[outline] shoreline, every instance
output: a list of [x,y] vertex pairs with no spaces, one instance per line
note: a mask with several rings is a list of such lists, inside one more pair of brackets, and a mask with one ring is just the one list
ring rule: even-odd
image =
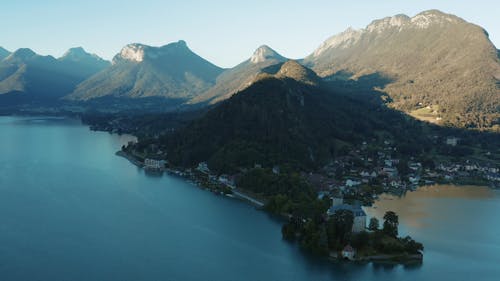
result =
[[[261,210],[265,205],[265,203],[247,193],[243,190],[235,187],[236,188],[231,188],[231,193],[225,195],[228,197],[235,198],[244,201],[253,206]],[[158,172],[164,172],[182,177],[187,180],[191,180],[197,187],[201,188],[208,189],[198,182],[197,182],[195,176],[191,177],[187,176],[184,172],[177,170],[169,168],[158,169]],[[137,167],[142,168],[146,171],[147,170],[142,162],[137,159],[132,155],[121,150],[120,150],[115,153],[115,155],[122,157],[126,159]]]
[[345,261],[357,263],[367,263],[388,264],[392,264],[396,265],[400,264],[404,265],[411,264],[419,264],[423,263],[423,253],[417,254],[385,254],[369,256],[355,257],[353,260],[349,259],[343,258],[337,253],[329,255],[328,259],[332,261],[337,262]]

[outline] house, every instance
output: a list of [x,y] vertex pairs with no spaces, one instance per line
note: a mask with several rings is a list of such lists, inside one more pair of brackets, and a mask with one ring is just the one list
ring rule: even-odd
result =
[[458,143],[460,139],[461,138],[453,137],[447,137],[446,142],[447,145],[456,146]]
[[500,174],[494,173],[488,173],[486,176],[487,179],[491,181],[500,181]]
[[159,160],[146,158],[144,161],[145,168],[148,169],[161,169],[165,167],[166,160]]
[[363,171],[359,174],[363,177],[370,177],[370,173],[366,171]]
[[346,204],[341,204],[337,205],[333,204],[332,205],[327,211],[328,216],[332,216],[334,215],[336,211],[343,210],[347,210],[352,212],[354,217],[352,229],[352,232],[356,233],[359,232],[364,231],[366,228],[366,221],[367,217],[365,212],[364,211],[360,205],[355,206]]
[[219,183],[220,183],[234,189],[235,187],[235,182],[234,177],[228,175],[222,174],[224,175],[220,175],[218,179]]
[[387,175],[387,176],[392,178],[397,176],[398,174],[398,172],[396,168],[386,167],[384,167],[381,172],[382,173]]
[[356,186],[361,184],[361,182],[354,180],[348,179],[346,182],[346,186],[349,187],[351,187]]
[[210,171],[206,162],[200,162],[197,167],[196,170],[197,170],[203,173],[208,174]]
[[413,184],[418,184],[420,180],[420,177],[417,175],[413,175],[409,176],[409,181]]
[[335,197],[331,197],[332,205],[330,206],[335,206],[342,205],[343,203],[343,198]]
[[278,166],[273,166],[272,172],[275,174],[280,174],[280,167]]
[[342,257],[343,259],[352,260],[350,261],[355,260],[356,252],[356,251],[352,246],[348,245],[346,245],[342,251]]

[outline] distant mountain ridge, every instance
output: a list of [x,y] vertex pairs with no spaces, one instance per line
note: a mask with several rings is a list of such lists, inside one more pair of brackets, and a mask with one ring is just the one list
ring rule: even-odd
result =
[[359,30],[349,29],[328,39],[311,54],[303,60],[304,64],[312,68],[322,77],[329,79],[343,79],[337,74],[342,73],[353,79],[375,73],[385,76],[393,80],[380,90],[386,92],[393,100],[391,106],[408,112],[427,107],[433,109],[436,121],[462,127],[490,127],[500,124],[500,91],[498,84],[500,77],[500,63],[495,46],[489,41],[487,33],[480,27],[469,23],[458,17],[435,10],[423,12],[411,18],[405,15],[398,15],[374,21],[364,29]]
[[177,100],[181,103],[206,90],[215,84],[216,77],[221,73],[222,69],[207,61],[194,53],[188,48],[183,40],[160,47],[154,47],[141,44],[130,44],[124,47],[113,59],[112,66],[93,76],[79,85],[71,95],[65,97],[70,100],[83,101],[106,97],[121,98],[163,97],[168,99]]
[[[9,54],[0,61],[0,99],[8,99],[8,101],[13,103],[31,101],[54,101],[70,93],[78,83],[84,80],[95,73],[106,67],[109,63],[93,55],[87,54],[82,48],[78,49],[78,57],[72,50],[68,51],[67,56],[57,59],[51,56],[42,56],[27,48],[21,48]],[[77,57],[81,59],[76,60]]]

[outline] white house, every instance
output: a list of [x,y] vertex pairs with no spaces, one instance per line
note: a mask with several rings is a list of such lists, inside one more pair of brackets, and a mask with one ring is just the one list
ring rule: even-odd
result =
[[144,164],[146,169],[161,169],[165,167],[166,160],[161,160],[151,159],[147,158],[146,160],[145,158]]
[[208,174],[210,171],[206,162],[200,162],[197,167],[196,169],[201,172],[204,173]]
[[344,259],[353,260],[354,260],[356,255],[356,251],[352,246],[348,245],[347,246],[346,245],[342,251],[342,256]]
[[346,182],[346,186],[351,187],[356,186],[361,184],[361,182],[354,180],[348,179]]

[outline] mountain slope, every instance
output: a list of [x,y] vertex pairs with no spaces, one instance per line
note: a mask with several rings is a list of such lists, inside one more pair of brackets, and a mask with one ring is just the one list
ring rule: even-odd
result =
[[68,59],[58,60],[51,56],[42,56],[37,54],[31,50],[26,48],[22,48],[9,55],[0,62],[0,97],[14,103],[20,102],[45,101],[53,101],[71,92],[77,84],[100,69],[104,64],[101,62],[96,66],[90,62],[82,63]]
[[127,98],[163,97],[174,100],[184,101],[206,90],[215,84],[216,77],[221,73],[222,69],[201,58],[190,50],[183,40],[160,47],[154,47],[138,44],[130,44],[125,47],[114,57],[112,66],[81,83],[67,99],[85,101],[104,97]]
[[[168,150],[168,158],[174,165],[193,166],[202,161],[208,161],[210,168],[220,172],[234,173],[236,167],[252,167],[257,163],[268,167],[285,164],[306,169],[316,168],[333,158],[351,145],[369,137],[375,137],[375,131],[387,131],[386,124],[395,124],[388,127],[398,132],[398,137],[407,138],[405,133],[409,128],[400,114],[392,114],[377,106],[372,106],[329,91],[316,82],[320,79],[311,71],[292,60],[283,64],[276,74],[260,75],[251,85],[219,104],[204,116],[167,138],[162,149]],[[400,126],[407,127],[402,131]]]
[[68,50],[58,61],[61,62],[63,68],[65,68],[68,73],[73,73],[73,75],[78,77],[87,78],[111,65],[110,62],[103,59],[94,54],[90,54],[85,51],[82,47],[76,47]]
[[500,63],[495,46],[490,41],[486,32],[481,28],[455,16],[433,10],[421,13],[411,18],[403,14],[374,21],[364,29],[358,30],[350,29],[325,41],[314,53],[304,59],[304,64],[309,66],[321,76],[336,79],[339,73],[347,74],[353,79],[375,73],[387,77],[392,81],[383,88],[393,100],[391,106],[409,112],[422,108],[430,108],[435,111],[435,122],[442,118],[442,122],[461,127],[472,127],[487,128],[499,123],[500,101],[500,91],[497,83],[500,79]]
[[0,47],[0,60],[2,60],[8,56],[9,54],[10,56],[10,52],[2,47]]
[[257,49],[249,59],[230,69],[225,70],[217,79],[216,85],[215,85],[206,92],[201,95],[196,97],[189,101],[190,104],[214,104],[228,98],[237,92],[247,87],[255,78],[258,74],[268,67],[288,60],[266,45],[262,45]]

